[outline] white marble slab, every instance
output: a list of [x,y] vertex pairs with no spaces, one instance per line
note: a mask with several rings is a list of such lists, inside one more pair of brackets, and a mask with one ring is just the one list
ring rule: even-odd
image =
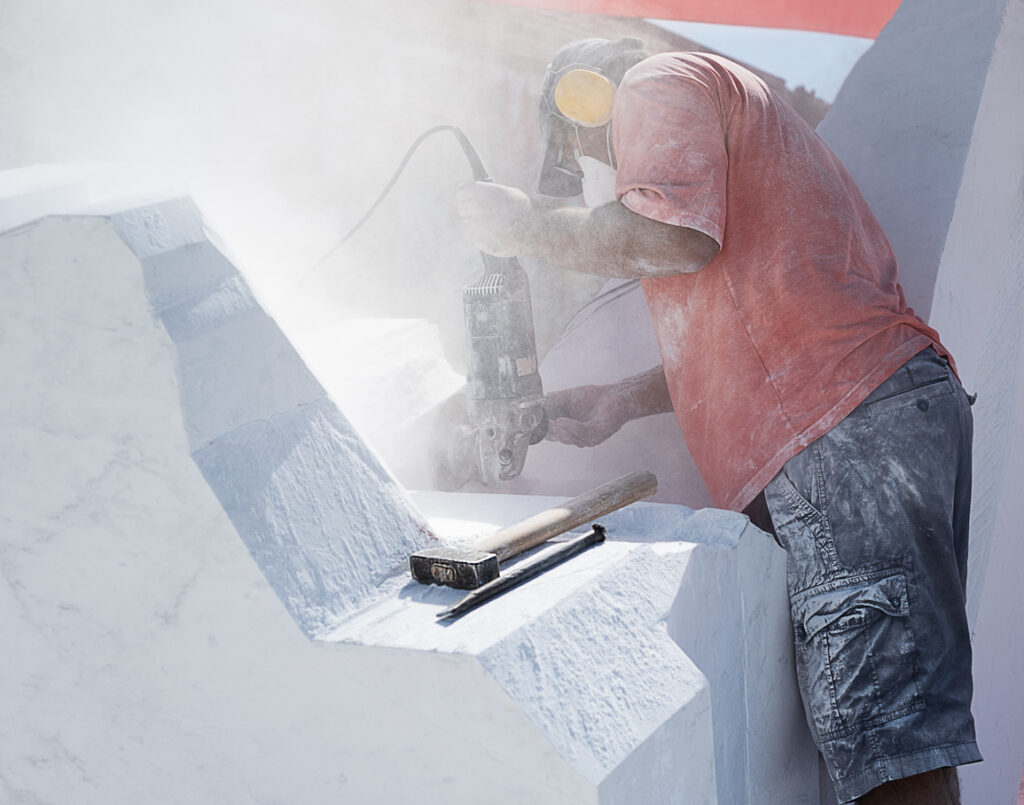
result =
[[[6,284],[0,362],[12,389],[0,428],[7,450],[0,472],[0,511],[6,532],[0,551],[0,628],[14,650],[0,671],[2,735],[0,793],[57,802],[445,802],[628,803],[805,802],[816,784],[781,623],[782,555],[770,540],[733,513],[642,503],[603,519],[612,539],[447,626],[434,614],[461,594],[409,582],[404,560],[427,536],[402,543],[404,523],[417,522],[456,543],[550,506],[552,498],[424,493],[409,501],[325,395],[312,386],[306,400],[262,394],[266,376],[291,384],[302,366],[263,373],[246,349],[272,362],[299,360],[284,341],[266,351],[270,321],[197,233],[188,201],[166,201],[126,229],[111,210],[98,217],[51,217],[0,237]],[[228,333],[235,360],[196,367],[201,338]],[[785,781],[770,758],[782,734],[789,742]],[[736,673],[762,661],[776,673]],[[196,416],[211,436],[197,439]],[[142,238],[142,260],[129,247]]]

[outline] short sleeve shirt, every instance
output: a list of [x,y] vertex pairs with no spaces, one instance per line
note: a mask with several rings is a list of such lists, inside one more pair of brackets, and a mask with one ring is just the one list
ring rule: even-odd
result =
[[936,334],[905,303],[891,246],[849,174],[812,128],[754,74],[722,58],[704,54],[672,53],[653,56],[630,69],[617,90],[612,127],[617,166],[616,195],[627,208],[650,219],[700,230],[721,244],[719,255],[700,271],[643,281],[677,418],[716,506],[740,510],[752,500],[791,457],[836,425],[885,379],[916,353],[931,345],[948,358]]

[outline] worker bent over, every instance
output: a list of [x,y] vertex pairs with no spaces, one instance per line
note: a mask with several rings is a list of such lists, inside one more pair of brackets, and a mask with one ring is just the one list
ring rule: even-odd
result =
[[539,189],[544,195],[584,195],[587,207],[541,205],[517,189],[484,183],[465,184],[458,191],[459,215],[480,249],[499,256],[527,255],[587,273],[641,279],[664,364],[611,386],[588,386],[548,395],[549,438],[586,447],[601,442],[632,417],[673,410],[716,506],[747,512],[785,548],[799,683],[812,732],[843,803],[958,803],[955,766],[980,760],[971,713],[971,653],[965,607],[972,429],[970,405],[939,336],[906,306],[890,244],[846,169],[813,130],[754,74],[720,57],[695,53],[644,54],[639,40],[588,40],[571,43],[557,54],[545,77],[541,110],[548,144]]

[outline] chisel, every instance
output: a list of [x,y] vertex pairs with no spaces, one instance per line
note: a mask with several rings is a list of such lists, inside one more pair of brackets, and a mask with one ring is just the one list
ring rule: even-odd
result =
[[589,532],[562,543],[552,546],[531,559],[525,560],[502,575],[474,590],[450,608],[437,614],[437,619],[448,619],[456,617],[557,565],[581,553],[591,546],[605,540],[605,529],[599,524],[594,524]]

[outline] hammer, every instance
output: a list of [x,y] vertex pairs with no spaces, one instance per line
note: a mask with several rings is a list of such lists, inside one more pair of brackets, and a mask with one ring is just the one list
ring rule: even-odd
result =
[[498,576],[500,563],[566,531],[653,494],[657,491],[657,479],[651,472],[641,471],[627,474],[575,497],[559,506],[545,510],[518,523],[505,528],[467,548],[442,547],[426,549],[410,555],[410,567],[413,578],[424,584],[434,583],[461,589],[475,589]]

